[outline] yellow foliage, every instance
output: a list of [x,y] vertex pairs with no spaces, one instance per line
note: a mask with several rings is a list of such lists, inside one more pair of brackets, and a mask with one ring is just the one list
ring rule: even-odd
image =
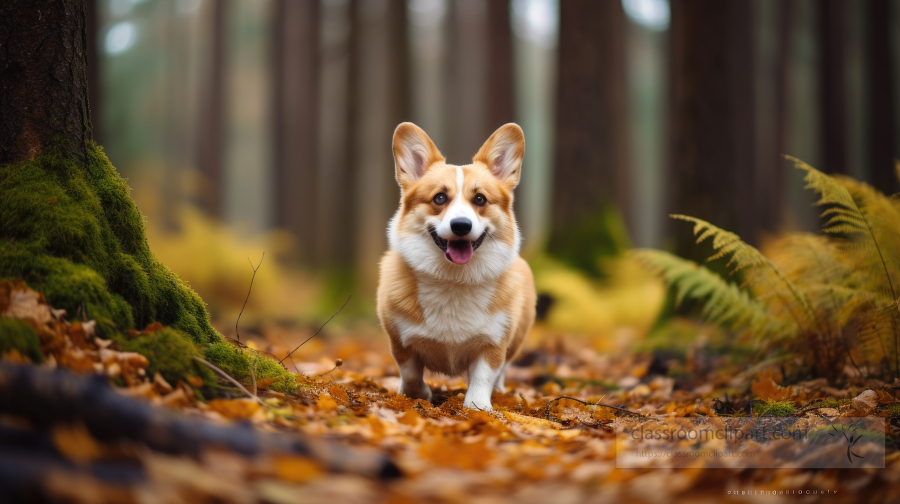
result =
[[608,334],[620,327],[634,327],[642,334],[650,328],[658,316],[665,294],[663,283],[647,272],[631,257],[620,257],[607,260],[604,264],[604,269],[608,274],[606,279],[601,281],[593,280],[581,272],[546,257],[541,257],[530,261],[535,274],[537,292],[550,294],[555,300],[546,323],[552,328],[597,336]]
[[636,251],[632,254],[675,287],[678,299],[689,297],[704,302],[702,313],[711,321],[734,328],[748,330],[768,342],[778,335],[799,336],[797,351],[807,363],[830,377],[841,373],[847,360],[863,374],[896,374],[900,373],[900,209],[900,200],[887,197],[868,185],[845,176],[829,176],[793,157],[796,168],[805,172],[806,187],[820,195],[816,205],[823,207],[823,234],[791,233],[766,242],[765,253],[743,242],[739,236],[694,217],[675,215],[671,217],[694,223],[698,243],[711,237],[716,252],[709,260],[728,257],[735,271],[743,270],[746,283],[740,287],[693,263],[659,251]]

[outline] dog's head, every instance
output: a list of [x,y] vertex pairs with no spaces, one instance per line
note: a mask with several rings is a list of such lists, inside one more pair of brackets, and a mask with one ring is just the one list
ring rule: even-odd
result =
[[524,151],[524,134],[517,124],[506,124],[493,133],[474,157],[472,164],[460,166],[449,165],[424,131],[413,123],[402,123],[396,128],[393,139],[393,149],[397,181],[401,189],[401,206],[391,222],[388,233],[390,244],[415,269],[441,279],[467,283],[475,283],[497,277],[507,269],[518,254],[520,237],[512,209],[514,188],[518,185]]

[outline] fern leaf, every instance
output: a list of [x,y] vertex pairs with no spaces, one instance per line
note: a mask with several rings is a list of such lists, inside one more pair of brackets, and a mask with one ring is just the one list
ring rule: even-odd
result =
[[827,233],[848,233],[857,232],[864,233],[868,232],[868,226],[865,218],[849,191],[834,178],[816,169],[799,159],[791,156],[785,156],[785,158],[794,162],[796,168],[807,172],[803,179],[807,184],[804,188],[814,190],[821,198],[814,204],[818,206],[835,205],[822,212],[821,217],[831,216],[824,225],[823,231]]
[[702,301],[701,315],[711,322],[735,329],[747,329],[754,333],[772,336],[786,336],[794,333],[794,327],[772,317],[766,309],[765,305],[754,299],[750,298],[748,294],[710,270],[693,262],[663,251],[648,249],[634,249],[629,254],[654,273],[663,277],[667,283],[675,288],[677,305],[687,298]]
[[890,366],[892,362],[895,333],[895,327],[900,321],[895,305],[890,305],[869,310],[858,320],[856,336],[860,353],[868,364],[879,364],[883,362]]
[[733,272],[749,267],[767,264],[767,260],[759,250],[742,241],[738,235],[720,228],[702,219],[680,214],[673,214],[669,217],[694,223],[693,233],[697,238],[696,243],[701,243],[706,239],[712,237],[712,246],[718,252],[707,260],[712,261],[732,254],[727,266],[735,265]]
[[767,266],[789,290],[791,294],[801,307],[806,316],[810,321],[814,321],[815,317],[809,302],[772,262],[767,259],[758,249],[742,241],[737,234],[727,231],[699,218],[674,213],[670,217],[694,223],[694,235],[700,234],[697,240],[697,244],[709,237],[713,238],[712,246],[718,252],[707,260],[711,261],[724,257],[730,254],[731,258],[726,266],[735,265],[732,273],[745,268],[761,266]]

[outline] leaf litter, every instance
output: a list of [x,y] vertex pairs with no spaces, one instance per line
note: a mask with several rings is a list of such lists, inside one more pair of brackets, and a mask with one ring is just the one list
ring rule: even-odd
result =
[[[19,282],[0,281],[0,314],[27,322],[38,335],[43,362],[36,363],[15,349],[2,353],[3,360],[108,377],[119,393],[211,423],[243,425],[256,431],[292,435],[385,454],[399,469],[399,477],[386,478],[335,469],[325,456],[263,452],[252,457],[212,445],[193,456],[169,454],[128,442],[102,440],[79,424],[52,424],[49,435],[56,453],[72,465],[52,466],[43,477],[42,494],[49,501],[84,502],[274,502],[600,502],[633,501],[638,502],[709,501],[733,498],[729,491],[830,489],[849,500],[888,501],[900,499],[900,456],[895,439],[900,428],[900,404],[896,399],[900,383],[865,382],[835,389],[822,380],[787,382],[777,368],[766,367],[741,378],[742,368],[724,362],[687,378],[666,376],[647,355],[601,355],[582,341],[538,326],[518,362],[509,369],[506,392],[493,394],[494,412],[463,408],[465,383],[461,378],[430,375],[426,379],[434,391],[434,401],[413,400],[397,393],[399,378],[384,339],[373,329],[358,330],[305,348],[297,357],[296,391],[287,393],[271,391],[265,379],[256,382],[257,397],[247,397],[222,379],[216,397],[203,399],[197,392],[203,381],[187,379],[172,385],[158,373],[148,376],[149,359],[140,353],[120,351],[114,341],[98,337],[94,321],[72,318],[48,305],[43,296]],[[614,421],[651,416],[698,418],[759,411],[757,405],[788,404],[789,415],[886,416],[888,447],[884,470],[718,469],[617,469]],[[272,329],[252,340],[243,337],[247,352],[259,348],[277,355],[286,354],[284,331]],[[0,427],[28,434],[39,427],[23,418],[0,414]],[[111,480],[96,476],[98,467],[118,467],[125,475],[134,470],[140,477]],[[140,332],[151,335],[164,328],[156,323]],[[791,496],[773,496],[772,501],[789,500]]]

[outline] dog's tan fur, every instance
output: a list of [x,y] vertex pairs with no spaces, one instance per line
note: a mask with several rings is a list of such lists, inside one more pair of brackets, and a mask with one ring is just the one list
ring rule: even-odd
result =
[[[421,368],[452,375],[469,372],[470,386],[465,405],[490,409],[489,388],[485,399],[484,386],[502,388],[504,367],[514,358],[535,319],[535,293],[533,277],[528,264],[518,255],[519,237],[512,209],[513,190],[518,183],[524,149],[524,138],[519,127],[511,124],[497,130],[474,157],[472,165],[450,166],[424,132],[410,123],[403,123],[395,130],[394,147],[397,180],[401,187],[401,204],[389,231],[391,247],[382,260],[377,300],[379,318],[390,339],[392,353],[401,370],[401,393],[430,400],[431,392],[421,379]],[[446,258],[427,232],[454,212],[464,212],[485,230],[482,242],[468,264],[456,264]],[[446,194],[450,203],[439,205],[433,200],[438,193]],[[473,200],[479,194],[487,198],[487,203],[480,207]]]

